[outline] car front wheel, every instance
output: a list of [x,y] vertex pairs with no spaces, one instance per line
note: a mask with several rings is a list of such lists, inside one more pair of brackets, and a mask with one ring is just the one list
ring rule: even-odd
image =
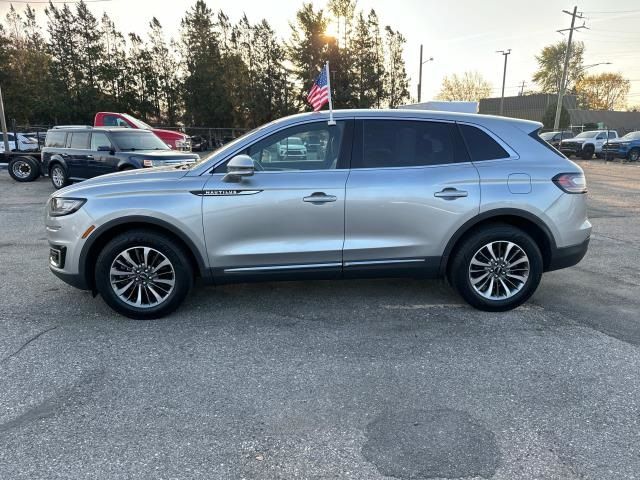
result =
[[193,271],[187,254],[175,241],[159,233],[143,230],[136,230],[118,235],[107,244],[100,253],[96,262],[95,281],[97,289],[107,304],[116,311],[130,318],[143,320],[158,318],[168,314],[177,309],[186,297],[193,283]]
[[66,170],[60,164],[56,164],[51,167],[49,173],[51,181],[55,189],[60,189],[70,184],[70,182]]
[[467,237],[456,251],[449,270],[449,279],[461,296],[473,307],[487,311],[505,311],[515,308],[528,300],[538,287],[543,272],[543,261],[540,250],[534,240],[522,230],[508,225],[495,225],[482,229]]

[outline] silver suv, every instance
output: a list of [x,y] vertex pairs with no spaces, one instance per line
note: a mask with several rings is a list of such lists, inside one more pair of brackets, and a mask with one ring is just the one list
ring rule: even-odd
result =
[[[295,115],[267,124],[228,144],[195,165],[157,168],[110,174],[59,190],[50,197],[46,210],[46,227],[50,248],[50,269],[68,284],[97,293],[115,310],[134,319],[156,318],[175,310],[185,298],[196,278],[215,284],[258,280],[390,276],[445,277],[468,303],[482,310],[504,311],[522,304],[535,292],[543,272],[575,265],[586,255],[591,229],[586,213],[586,185],[583,170],[539,138],[540,123],[499,117],[413,110],[348,110],[335,112],[336,123],[330,124],[325,113]],[[303,156],[282,155],[281,146],[292,143],[313,144]]]

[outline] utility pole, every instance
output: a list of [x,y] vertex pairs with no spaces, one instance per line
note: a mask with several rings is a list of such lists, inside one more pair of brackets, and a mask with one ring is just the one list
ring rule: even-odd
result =
[[524,92],[524,88],[526,83],[524,79],[522,82],[522,84],[520,90],[519,96],[523,96]]
[[3,102],[1,88],[0,89],[0,124],[2,131],[3,136],[4,148],[5,153],[8,153],[10,150],[8,139],[8,135]]
[[428,58],[427,60],[423,61],[423,46],[421,43],[420,47],[419,68],[419,78],[417,92],[417,100],[419,104],[421,100],[422,81],[422,77],[423,65],[429,61],[433,61],[433,57]]
[[511,54],[511,49],[505,50],[496,51],[496,53],[501,53],[504,57],[504,65],[503,76],[502,89],[499,115],[503,116],[504,112],[504,103],[505,85],[506,77],[507,63],[508,55]]
[[572,16],[571,24],[570,28],[566,29],[558,30],[559,33],[569,30],[569,34],[561,82],[559,88],[557,105],[554,123],[554,131],[558,131],[562,106],[562,100],[565,93],[566,84],[568,67],[571,55],[572,38],[574,30],[588,28],[584,25],[575,28],[575,22],[576,18],[581,19],[585,18],[582,15],[577,13],[577,6],[574,6],[573,13],[563,9],[563,13],[565,13]]

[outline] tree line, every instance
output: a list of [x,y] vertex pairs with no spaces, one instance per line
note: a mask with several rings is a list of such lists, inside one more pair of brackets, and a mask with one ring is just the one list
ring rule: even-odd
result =
[[[282,116],[306,110],[305,96],[325,62],[330,61],[334,108],[368,108],[395,107],[408,101],[408,78],[403,58],[405,37],[391,26],[383,26],[374,10],[367,12],[357,10],[356,0],[329,0],[326,9],[316,8],[310,3],[303,3],[290,23],[290,38],[281,40],[266,19],[252,24],[246,16],[234,23],[222,10],[214,11],[202,0],[197,0],[181,18],[178,38],[168,39],[161,24],[155,17],[151,19],[146,34],[120,32],[106,12],[98,19],[82,0],[73,6],[49,3],[45,10],[45,28],[41,27],[35,12],[28,4],[21,13],[12,6],[0,28],[0,81],[5,99],[6,116],[21,125],[42,125],[91,122],[96,111],[128,112],[152,124],[246,128],[256,126]],[[332,24],[338,26],[336,35],[326,34]]]

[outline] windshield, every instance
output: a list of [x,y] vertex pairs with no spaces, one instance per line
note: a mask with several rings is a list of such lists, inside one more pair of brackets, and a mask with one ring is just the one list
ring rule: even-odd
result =
[[149,130],[153,130],[153,127],[150,126],[144,122],[132,116],[125,113],[122,114],[123,118],[124,117],[136,126],[137,128],[142,129]]
[[631,132],[627,134],[622,137],[623,140],[633,140],[640,139],[640,131],[634,131],[636,132]]
[[557,132],[545,132],[540,134],[540,138],[541,138],[544,140],[551,140],[553,137]]
[[575,138],[591,138],[596,136],[599,132],[597,131],[591,131],[587,132],[583,132],[577,135]]
[[208,155],[197,162],[193,164],[188,164],[184,167],[190,169],[199,166],[205,161],[209,160],[214,156],[224,152],[233,148],[246,137],[255,133],[261,130],[269,127],[275,123],[279,120],[275,120],[249,131],[218,148],[214,150]]
[[121,131],[111,133],[112,138],[120,150],[125,151],[154,150],[170,150],[170,148],[152,132],[136,131]]

